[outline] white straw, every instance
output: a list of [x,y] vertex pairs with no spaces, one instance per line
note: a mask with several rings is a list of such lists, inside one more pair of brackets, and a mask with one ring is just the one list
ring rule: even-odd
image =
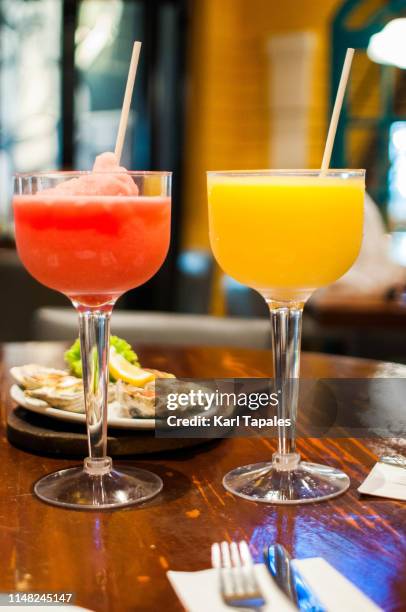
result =
[[121,113],[115,148],[115,154],[118,163],[120,163],[125,137],[134,85],[138,64],[141,47],[141,42],[135,40],[133,47],[132,55],[128,75],[124,98]]
[[354,48],[348,48],[347,50],[345,59],[337,92],[334,106],[331,118],[327,137],[322,162],[321,169],[322,173],[327,171],[329,167],[336,132],[339,118],[344,98],[354,53]]

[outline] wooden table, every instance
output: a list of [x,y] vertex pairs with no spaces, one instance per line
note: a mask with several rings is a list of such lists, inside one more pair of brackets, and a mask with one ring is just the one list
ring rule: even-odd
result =
[[[280,541],[297,557],[322,556],[348,577],[386,611],[406,610],[404,504],[384,499],[360,497],[356,489],[383,450],[400,450],[395,441],[373,440],[302,440],[298,446],[304,458],[340,467],[350,475],[352,484],[349,492],[334,500],[313,505],[285,507],[251,503],[227,494],[221,486],[222,476],[233,467],[270,458],[275,446],[267,440],[229,439],[177,454],[139,460],[137,464],[157,472],[165,482],[161,495],[142,507],[113,512],[95,513],[62,510],[42,503],[32,496],[32,483],[46,473],[71,465],[72,461],[34,456],[10,446],[5,438],[4,423],[6,410],[10,408],[8,367],[33,361],[52,366],[61,363],[62,345],[54,343],[5,344],[2,349],[2,439],[0,447],[0,591],[75,591],[77,604],[98,611],[178,611],[182,608],[166,578],[166,570],[196,570],[209,567],[210,542],[246,538],[259,561],[265,544]],[[200,377],[269,376],[272,369],[270,352],[229,349],[162,349],[146,347],[139,352],[143,364],[183,375]],[[395,364],[309,354],[303,356],[303,374],[315,377],[365,377],[406,376],[406,367]]]

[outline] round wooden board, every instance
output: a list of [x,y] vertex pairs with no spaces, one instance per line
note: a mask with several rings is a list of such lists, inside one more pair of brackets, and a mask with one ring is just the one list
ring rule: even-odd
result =
[[[88,454],[87,437],[83,425],[59,421],[36,414],[20,407],[10,410],[7,421],[7,437],[10,443],[21,449],[39,454],[78,457],[82,458]],[[153,431],[142,431],[110,429],[108,433],[108,454],[114,457],[156,453],[191,447],[209,442],[207,439],[176,439],[156,438]]]

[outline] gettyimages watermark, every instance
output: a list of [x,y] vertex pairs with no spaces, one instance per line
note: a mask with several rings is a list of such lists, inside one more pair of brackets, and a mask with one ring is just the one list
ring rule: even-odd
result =
[[202,389],[192,389],[181,392],[174,392],[167,395],[166,403],[168,411],[175,410],[182,407],[192,407],[190,408],[200,407],[205,411],[209,411],[211,408],[216,407],[235,405],[247,407],[252,410],[256,410],[261,407],[272,406],[276,408],[279,404],[278,392],[268,393],[223,392],[218,389],[214,391],[205,391]]
[[156,437],[177,438],[214,438],[255,436],[276,437],[281,428],[300,437],[404,437],[406,433],[406,379],[292,379],[285,381],[282,388],[273,379],[257,378],[238,378],[232,379],[162,379],[156,380]]
[[197,408],[200,413],[187,416],[179,416],[179,414],[171,414],[166,417],[166,423],[168,427],[221,427],[239,426],[241,421],[245,425],[259,428],[283,425],[289,427],[291,423],[291,418],[265,417],[257,417],[252,414],[235,414],[231,417],[228,409],[247,409],[251,411],[256,411],[261,408],[278,408],[279,404],[278,393],[254,392],[225,392],[218,389],[211,391],[200,389],[192,389],[188,391],[168,393],[166,403],[168,412],[175,411],[179,413],[183,407],[194,412]]

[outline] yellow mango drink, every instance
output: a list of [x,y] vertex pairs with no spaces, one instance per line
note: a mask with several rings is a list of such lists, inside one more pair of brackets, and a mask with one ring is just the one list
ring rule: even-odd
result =
[[258,290],[265,298],[281,301],[304,301],[315,289],[329,284],[341,277],[353,264],[358,255],[362,239],[364,196],[364,171],[344,170],[330,170],[323,174],[318,170],[311,171],[307,170],[277,171],[217,172],[208,173],[208,195],[210,240],[213,253],[222,270],[241,283]]

